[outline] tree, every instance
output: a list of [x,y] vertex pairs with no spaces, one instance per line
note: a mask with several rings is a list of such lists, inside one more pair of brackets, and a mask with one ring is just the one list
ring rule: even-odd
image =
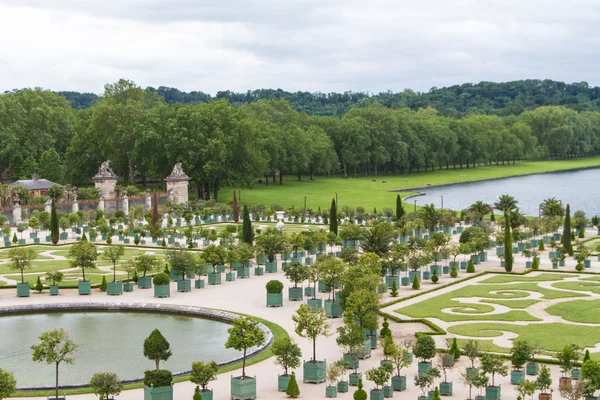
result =
[[50,228],[51,240],[53,244],[57,244],[59,240],[59,221],[54,199],[52,199],[51,202],[50,226]]
[[431,359],[435,357],[436,353],[436,348],[434,339],[429,335],[423,335],[419,336],[413,349],[413,354],[424,362]]
[[453,355],[454,359],[454,360],[458,360],[460,358],[461,354],[460,350],[458,347],[457,341],[455,337],[454,339],[453,337],[452,344],[449,350],[449,354]]
[[63,168],[60,156],[54,148],[51,148],[41,154],[40,158],[39,167],[39,175],[43,178],[60,184],[63,180]]
[[252,245],[254,240],[254,234],[251,222],[247,205],[244,205],[243,212],[243,218],[242,237],[242,241],[247,244]]
[[511,361],[513,366],[517,369],[521,368],[531,359],[531,355],[532,349],[527,341],[514,341],[511,351]]
[[92,377],[89,384],[92,389],[94,394],[99,395],[101,399],[108,399],[112,395],[120,395],[123,385],[116,373],[104,372],[106,373],[95,373]]
[[560,395],[568,400],[579,400],[583,398],[586,394],[588,390],[586,386],[586,382],[580,380],[575,383],[564,387],[559,387]]
[[485,215],[492,213],[492,208],[489,204],[485,203],[482,201],[476,201],[476,202],[469,206],[468,211],[474,214],[477,222],[481,221]]
[[[552,383],[551,375],[550,370],[546,365],[542,365],[540,371],[536,380],[536,386],[542,393],[546,393],[547,390],[551,387]],[[583,375],[583,370],[582,372],[582,377]]]
[[265,335],[259,325],[258,321],[250,317],[239,317],[234,320],[231,327],[228,330],[229,337],[225,345],[226,348],[233,348],[238,351],[243,351],[242,366],[242,374],[241,378],[244,379],[246,375],[245,376],[246,357],[247,349],[256,346],[262,346],[265,341]]
[[513,247],[512,242],[513,244],[511,229],[510,217],[509,213],[505,213],[504,218],[505,222],[504,229],[504,246],[505,272],[511,272],[513,267]]
[[288,369],[295,369],[299,367],[301,363],[301,356],[302,354],[299,346],[294,341],[294,340],[288,337],[283,337],[275,340],[272,345],[271,350],[272,353],[275,357],[275,363],[284,368],[284,376],[288,376]]
[[493,204],[494,208],[495,209],[501,211],[506,214],[507,213],[513,210],[517,207],[518,201],[514,199],[514,197],[506,194],[502,194],[504,195],[499,196],[497,201]]
[[143,273],[144,278],[147,273],[158,269],[159,265],[159,261],[155,256],[147,254],[142,254],[134,258],[133,263],[137,272]]
[[83,281],[85,281],[85,269],[92,269],[96,267],[97,254],[96,247],[93,243],[86,241],[80,241],[73,244],[69,250],[68,257],[70,260],[70,264],[71,268],[81,268],[83,277]]
[[13,374],[11,372],[0,369],[0,400],[5,399],[11,396],[16,390],[16,381]]
[[396,218],[398,222],[400,222],[404,216],[405,212],[405,211],[403,207],[401,198],[399,194],[398,194],[396,198]]
[[299,396],[300,395],[300,391],[297,382],[296,377],[294,372],[293,371],[290,380],[286,389],[286,395],[291,396],[289,397],[295,398]]
[[533,393],[534,395],[536,389],[536,385],[535,381],[531,381],[526,379],[524,379],[519,382],[518,382],[516,390],[521,396],[524,400],[526,395],[527,396],[533,396]]
[[154,329],[151,333],[148,338],[145,339],[143,346],[143,353],[146,358],[155,362],[156,370],[159,370],[159,365],[160,361],[167,361],[172,354],[169,343],[166,339],[158,329]]
[[561,366],[561,371],[563,372],[563,376],[566,376],[572,369],[580,357],[580,349],[577,345],[573,344],[569,344],[556,354],[556,357],[559,362]]
[[415,273],[414,278],[412,284],[412,288],[416,290],[420,289],[420,283],[417,275]]
[[116,282],[116,264],[121,257],[125,254],[125,247],[122,245],[116,245],[112,246],[105,247],[103,252],[101,256],[104,260],[110,261],[113,265],[113,282]]
[[567,204],[566,209],[564,223],[563,232],[561,240],[561,243],[569,255],[573,254],[572,240],[571,233],[571,223],[570,210],[570,206],[571,205]]
[[408,351],[401,346],[392,342],[388,349],[389,356],[397,372],[397,376],[401,376],[401,370],[410,366],[411,362],[407,357]]
[[470,360],[471,364],[471,368],[475,369],[475,361],[479,356],[479,343],[478,341],[473,339],[469,339],[465,344],[464,346],[464,350],[465,354]]
[[295,288],[300,283],[304,282],[308,278],[307,267],[295,261],[294,261],[287,264],[282,268],[284,273],[285,277],[293,283]]
[[193,400],[202,400],[202,396],[203,397],[198,386],[196,386],[194,390]]
[[335,234],[336,236],[338,233],[338,224],[337,207],[335,199],[332,199],[331,208],[330,206],[329,223],[329,230],[330,232]]
[[311,339],[313,343],[313,351],[312,362],[316,362],[316,341],[317,337],[322,336],[326,337],[330,335],[330,326],[326,312],[322,309],[314,309],[303,303],[292,317],[295,324],[295,331],[298,336],[305,338]]
[[362,379],[359,379],[357,386],[357,390],[354,392],[353,397],[354,400],[367,400],[368,395],[367,394],[363,389]]
[[357,372],[358,362],[363,349],[365,339],[364,337],[362,328],[354,322],[347,320],[343,326],[337,328],[338,336],[335,341],[341,348],[343,353],[348,355],[352,358],[355,372]]
[[217,379],[217,373],[219,366],[215,361],[211,361],[206,363],[199,361],[192,363],[192,369],[190,373],[190,381],[202,387],[202,391],[208,391],[207,387],[209,382]]
[[503,376],[507,376],[508,372],[508,369],[504,362],[503,358],[496,354],[487,353],[482,355],[481,360],[481,367],[484,373],[491,375],[491,386],[495,385],[494,379],[496,374]]
[[8,251],[9,265],[8,263],[9,268],[15,270],[20,271],[21,277],[21,283],[25,283],[24,278],[24,271],[30,269],[32,265],[32,261],[37,257],[37,253],[33,249],[24,247],[16,247],[12,248]]
[[74,364],[74,356],[78,349],[78,347],[69,337],[66,331],[62,329],[56,329],[42,333],[39,337],[41,343],[30,346],[33,351],[32,357],[33,361],[42,362],[49,364],[55,364],[55,398],[58,398],[59,383],[59,365],[63,362],[67,364]]
[[262,248],[268,258],[269,262],[273,262],[275,260],[275,256],[285,251],[286,247],[286,240],[285,235],[277,231],[273,230],[269,230],[261,234],[256,240],[256,244]]
[[186,280],[186,275],[195,271],[196,267],[194,256],[190,252],[185,250],[181,248],[175,248],[167,250],[166,258],[167,262],[171,265],[171,269],[176,272],[180,275],[182,280]]
[[393,297],[397,297],[398,295],[398,288],[395,278],[392,283],[392,286],[390,292],[390,296]]
[[376,368],[372,368],[366,371],[366,378],[371,381],[375,384],[376,388],[375,390],[381,390],[378,388],[382,387],[389,381],[391,373],[389,371],[386,367],[382,365]]
[[233,214],[234,222],[237,223],[239,222],[239,206],[237,198],[235,188],[233,191],[233,198],[232,202]]
[[366,253],[370,252],[376,254],[381,257],[385,256],[389,253],[392,239],[396,233],[392,225],[386,222],[377,222],[363,232],[363,241],[361,244],[361,249]]

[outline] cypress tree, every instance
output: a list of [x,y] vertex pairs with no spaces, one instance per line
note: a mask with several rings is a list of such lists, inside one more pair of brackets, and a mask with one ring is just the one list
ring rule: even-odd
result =
[[41,281],[39,276],[38,275],[36,284],[35,289],[38,293],[41,293],[43,290],[43,285]]
[[243,212],[243,220],[242,241],[247,244],[252,245],[253,244],[254,234],[253,235],[252,225],[247,205],[244,205]]
[[57,244],[59,240],[59,230],[58,217],[57,213],[54,199],[52,199],[51,203],[51,207],[50,226],[51,240],[53,244]]
[[292,375],[288,384],[286,391],[286,395],[291,396],[289,397],[295,398],[299,396],[300,394],[299,388],[297,382],[294,371],[293,373],[292,371]]
[[329,224],[330,228],[329,230],[337,235],[338,233],[338,229],[337,210],[337,206],[335,200],[336,199],[332,199],[331,207],[330,209]]
[[570,206],[571,205],[567,204],[566,208],[562,239],[560,240],[563,246],[570,256],[573,254],[572,245],[571,227]]
[[504,254],[505,260],[505,272],[512,272],[513,262],[513,254],[512,237],[510,221],[510,216],[508,212],[505,212],[504,219],[505,219],[504,236],[504,244],[505,250]]
[[470,259],[468,263],[468,265],[466,271],[468,273],[473,273],[475,272],[475,268],[472,259]]
[[155,192],[153,193],[152,210],[152,220],[151,218],[152,223],[151,228],[151,232],[155,232],[157,228],[157,225],[159,221],[158,204],[158,200],[157,193]]
[[235,190],[233,190],[233,205],[232,203],[233,210],[233,214],[234,222],[238,223],[239,221],[239,207]]
[[400,195],[398,193],[396,200],[396,217],[399,222],[404,215],[405,213],[405,211],[403,207]]
[[103,276],[103,279],[99,288],[100,291],[106,291],[107,289],[107,285],[106,276]]
[[414,278],[412,284],[412,288],[415,289],[420,289],[420,283],[417,275],[415,273]]

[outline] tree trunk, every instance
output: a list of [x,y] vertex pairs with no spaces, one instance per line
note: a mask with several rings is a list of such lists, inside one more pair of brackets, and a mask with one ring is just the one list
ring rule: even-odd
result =
[[298,181],[301,181],[301,173],[298,173],[297,177],[298,175]]
[[349,177],[347,175],[347,163],[344,159],[342,162],[343,168],[343,177],[345,178]]
[[357,176],[356,166],[355,168],[354,166],[354,178],[358,177]]
[[265,173],[266,182],[266,186],[269,186],[269,177],[268,172],[266,175]]
[[201,191],[201,187],[199,182],[197,181],[195,181],[194,184],[194,197],[196,201],[199,200],[200,195]]
[[242,374],[242,379],[244,379],[245,375],[246,356],[246,350],[244,347],[243,357]]
[[282,185],[283,183],[283,174],[280,170],[279,175],[279,184]]
[[375,162],[374,164],[374,172],[375,176],[378,176],[378,166]]
[[129,163],[129,178],[130,184],[134,185],[135,183],[135,169],[133,164]]
[[55,390],[55,398],[58,399],[59,383],[59,364],[57,361],[55,369],[55,385],[56,383]]

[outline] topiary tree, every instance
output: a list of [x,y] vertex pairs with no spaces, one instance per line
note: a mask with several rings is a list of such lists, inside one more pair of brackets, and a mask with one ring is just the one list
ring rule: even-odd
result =
[[239,317],[234,320],[231,327],[228,330],[229,337],[225,345],[226,348],[234,348],[235,350],[243,352],[242,359],[242,373],[241,378],[245,379],[246,354],[248,349],[254,347],[263,345],[265,341],[265,335],[259,325],[258,321],[250,317]]
[[310,339],[313,341],[313,353],[312,362],[316,364],[316,341],[317,337],[322,336],[326,337],[330,335],[330,326],[327,315],[324,309],[314,309],[303,303],[292,317],[292,319],[295,323],[295,331],[298,336]]
[[393,297],[397,297],[398,295],[398,287],[395,279],[394,278],[392,285],[391,291],[390,292],[390,296]]
[[203,392],[208,390],[207,385],[208,387],[209,382],[217,379],[217,374],[219,366],[215,361],[211,361],[206,363],[199,361],[197,362],[192,362],[192,369],[190,373],[190,381],[201,387]]
[[243,216],[242,237],[242,241],[247,244],[252,245],[254,240],[254,234],[250,217],[247,205],[244,205],[243,212]]
[[266,285],[267,294],[268,293],[272,294],[281,293],[284,287],[283,283],[281,281],[277,280],[270,280]]
[[0,400],[5,399],[11,396],[16,390],[16,381],[13,374],[11,372],[0,369]]
[[109,397],[114,395],[118,395],[122,392],[123,385],[121,381],[115,373],[107,372],[102,373],[95,373],[92,377],[89,384],[92,389],[94,394],[100,396],[100,399],[109,399]]
[[561,243],[566,250],[569,255],[573,254],[572,240],[571,231],[571,225],[570,206],[571,205],[567,204],[565,214],[562,238],[561,239]]
[[450,275],[452,278],[456,278],[458,276],[458,272],[455,264],[452,264]]
[[414,278],[412,284],[412,289],[418,290],[419,288],[420,290],[420,283],[417,275],[415,273]]
[[539,262],[537,257],[534,257],[533,260],[531,269],[535,271],[535,270],[539,270]]
[[378,366],[380,367],[370,369],[366,371],[366,378],[374,383],[376,387],[375,390],[379,391],[381,386],[382,388],[389,380],[391,376],[390,370],[384,366]]
[[475,273],[475,267],[471,258],[468,263],[468,265],[466,271],[468,273]]
[[431,400],[441,400],[440,397],[440,393],[438,389],[438,387],[435,387]]
[[380,332],[380,336],[383,337],[391,337],[392,333],[392,332],[389,328],[389,323],[386,316],[385,318],[384,316],[384,321],[382,324],[382,328]]
[[505,261],[505,272],[512,272],[513,262],[513,256],[512,237],[510,219],[510,213],[505,211],[504,216],[505,223],[504,226],[504,241],[505,249],[504,253]]
[[434,272],[432,276],[431,277],[432,282],[435,284],[439,281],[439,276],[438,276],[436,271],[434,269]]
[[202,396],[203,397],[198,386],[196,386],[194,390],[193,400],[202,400]]
[[453,338],[451,346],[448,352],[450,354],[454,357],[454,360],[458,360],[460,358],[461,354],[461,352],[458,346],[456,338]]
[[297,398],[300,394],[300,391],[297,382],[296,377],[294,372],[293,371],[286,390],[286,395],[287,395],[293,398]]
[[156,370],[159,370],[159,365],[160,361],[167,361],[172,354],[169,343],[166,339],[158,329],[154,329],[151,333],[148,338],[145,339],[143,346],[143,353],[145,357],[155,362]]
[[357,390],[354,392],[353,397],[354,400],[367,400],[368,396],[366,391],[363,390],[363,388],[362,379],[359,379],[357,386]]
[[51,240],[53,244],[57,244],[59,240],[59,220],[55,204],[55,200],[53,199],[52,198],[51,205],[50,224],[50,228]]
[[337,211],[337,207],[335,199],[332,199],[331,208],[330,206],[329,223],[329,230],[330,232],[335,234],[336,236],[338,233],[338,224]]
[[288,369],[295,369],[301,366],[301,355],[302,355],[300,347],[296,344],[294,340],[289,337],[283,337],[275,340],[271,347],[271,351],[275,358],[275,364],[284,368],[284,376],[288,376]]
[[415,357],[420,358],[422,362],[426,362],[431,359],[435,357],[436,353],[436,348],[434,339],[429,335],[420,335],[417,340],[415,345],[413,349],[413,353]]

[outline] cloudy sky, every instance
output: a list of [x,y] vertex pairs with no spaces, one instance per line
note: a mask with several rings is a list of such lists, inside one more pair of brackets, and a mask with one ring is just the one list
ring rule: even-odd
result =
[[501,81],[534,78],[600,84],[600,70],[598,64],[600,1],[595,0],[173,0],[0,0],[0,91],[38,86],[50,89],[101,92],[104,84],[126,77],[142,86],[173,86],[185,91],[200,90],[213,94],[220,90],[242,91],[259,88],[280,88],[292,91],[401,91],[407,88],[420,91],[466,82]]

